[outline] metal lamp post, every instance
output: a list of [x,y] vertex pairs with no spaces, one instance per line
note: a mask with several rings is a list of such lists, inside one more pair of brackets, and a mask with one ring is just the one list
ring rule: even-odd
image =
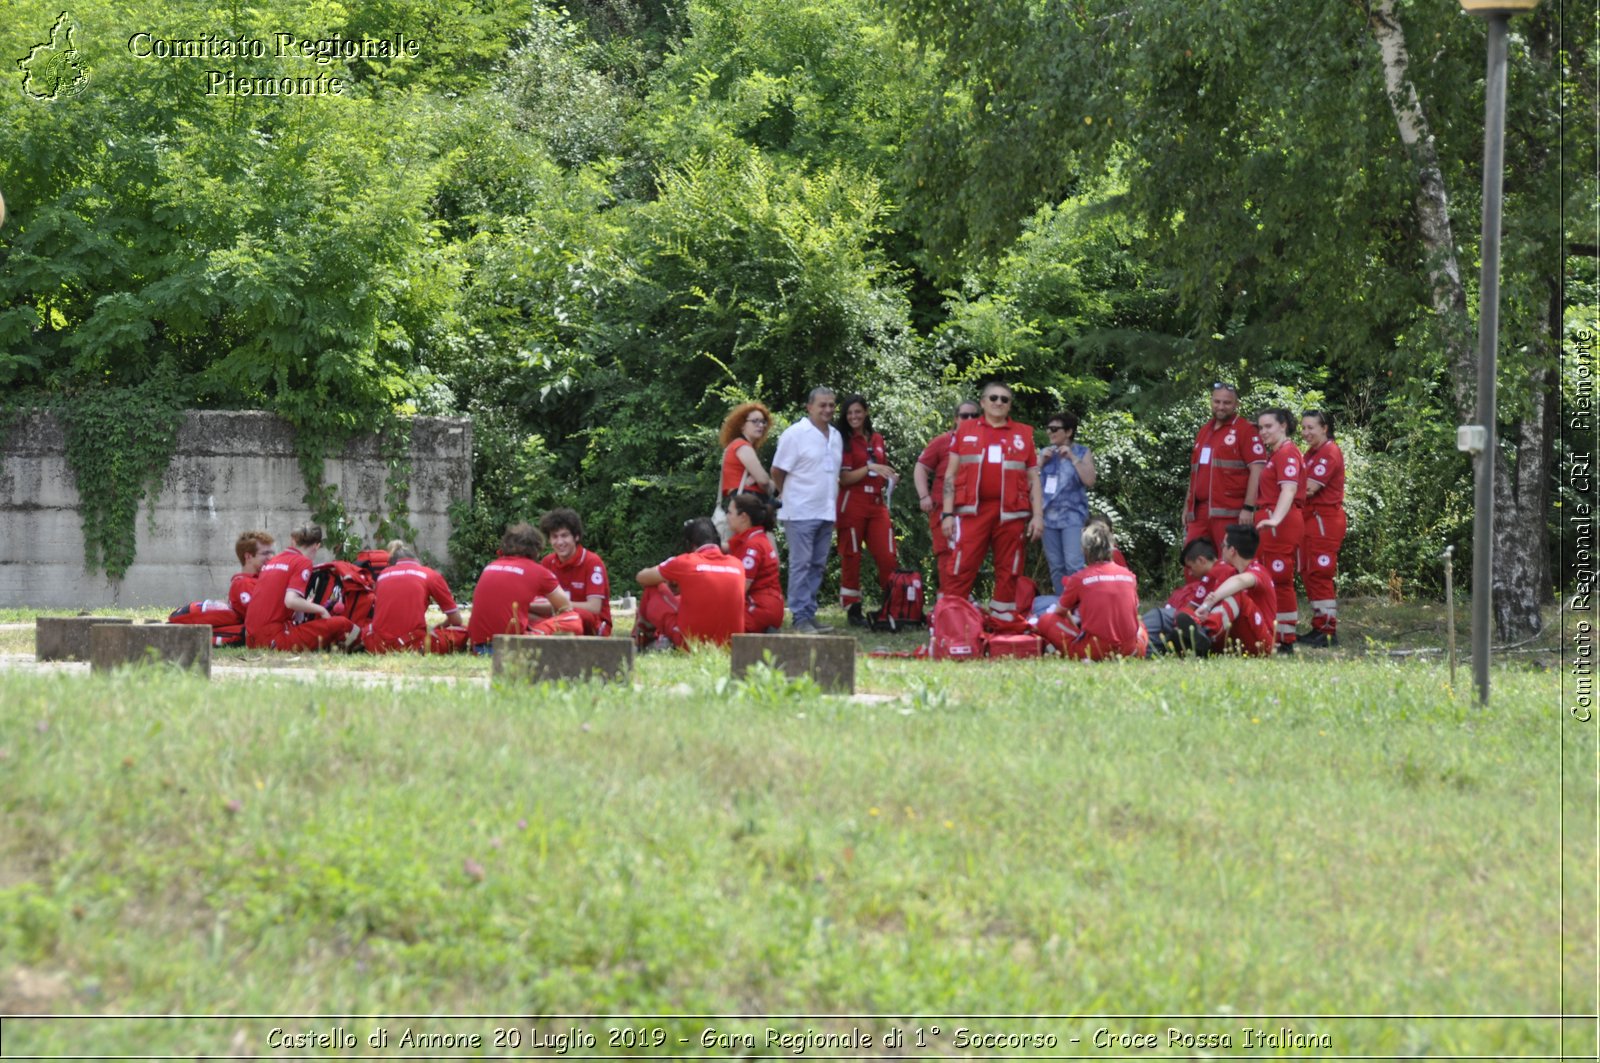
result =
[[1466,13],[1485,16],[1488,30],[1485,135],[1483,177],[1477,411],[1478,424],[1461,429],[1458,445],[1476,456],[1472,602],[1472,650],[1474,679],[1481,705],[1488,703],[1491,630],[1494,473],[1496,446],[1496,378],[1505,109],[1508,55],[1508,26],[1510,16],[1536,9],[1540,0],[1459,0]]

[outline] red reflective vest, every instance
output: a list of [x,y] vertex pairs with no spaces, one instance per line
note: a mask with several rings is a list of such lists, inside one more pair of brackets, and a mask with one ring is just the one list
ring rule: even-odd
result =
[[950,449],[948,469],[953,469],[955,477],[955,512],[958,516],[978,513],[985,463],[998,464],[1000,473],[1000,520],[1005,521],[1029,518],[1032,514],[1029,469],[1037,467],[1038,461],[1032,426],[1009,420],[997,427],[980,418],[961,422]]

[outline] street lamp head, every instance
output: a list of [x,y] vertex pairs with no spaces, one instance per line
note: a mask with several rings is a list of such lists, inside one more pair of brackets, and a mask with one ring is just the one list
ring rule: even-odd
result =
[[1462,7],[1468,14],[1481,15],[1501,14],[1512,15],[1530,12],[1536,8],[1541,0],[1459,0]]

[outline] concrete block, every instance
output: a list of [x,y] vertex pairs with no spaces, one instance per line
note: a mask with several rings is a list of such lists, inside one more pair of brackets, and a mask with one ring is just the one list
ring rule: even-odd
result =
[[630,677],[633,665],[634,649],[631,639],[569,636],[496,635],[493,641],[493,676],[537,682],[565,679],[584,680],[595,678],[625,681]]
[[737,634],[732,637],[731,675],[735,678],[741,678],[751,666],[762,662],[769,654],[773,666],[792,678],[808,675],[827,693],[854,694],[855,663],[857,640],[847,636],[817,636],[785,634]]
[[129,624],[95,624],[90,629],[90,669],[97,673],[108,672],[117,667],[164,662],[191,669],[209,678],[212,629],[206,625]]
[[35,654],[38,661],[72,660],[86,661],[90,659],[90,628],[95,625],[132,625],[131,618],[85,616],[67,617],[41,617],[36,620]]

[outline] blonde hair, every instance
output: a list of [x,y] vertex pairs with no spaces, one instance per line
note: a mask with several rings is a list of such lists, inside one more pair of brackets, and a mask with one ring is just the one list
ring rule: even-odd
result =
[[742,430],[749,415],[754,412],[761,412],[768,422],[762,429],[760,437],[754,443],[758,448],[766,439],[772,423],[771,411],[762,402],[747,402],[736,406],[727,416],[722,423],[719,436],[720,446],[725,448],[742,434]]
[[1081,539],[1083,555],[1086,564],[1104,563],[1111,560],[1113,547],[1113,536],[1108,526],[1100,521],[1094,521],[1085,526]]

